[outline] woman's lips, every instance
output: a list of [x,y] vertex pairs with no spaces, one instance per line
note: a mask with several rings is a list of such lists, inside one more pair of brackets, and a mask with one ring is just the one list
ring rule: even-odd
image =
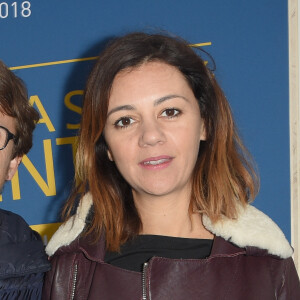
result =
[[165,156],[160,156],[147,158],[140,162],[139,165],[144,168],[152,170],[160,169],[168,167],[171,163],[174,158],[174,157],[163,155]]

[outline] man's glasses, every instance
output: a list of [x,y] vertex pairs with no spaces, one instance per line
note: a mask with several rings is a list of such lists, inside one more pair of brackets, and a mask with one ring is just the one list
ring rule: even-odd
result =
[[2,126],[0,126],[0,150],[3,150],[7,145],[10,140],[14,140],[14,143],[16,140],[16,136],[13,134],[6,128]]

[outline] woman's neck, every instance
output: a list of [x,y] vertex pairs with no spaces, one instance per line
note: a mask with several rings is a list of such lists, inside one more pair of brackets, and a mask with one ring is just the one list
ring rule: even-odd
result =
[[213,235],[205,229],[202,223],[202,219],[200,213],[189,213],[189,209],[190,197],[186,195],[181,195],[182,197],[177,196],[176,199],[169,195],[165,196],[139,195],[133,192],[135,205],[139,213],[143,225],[142,228],[141,234],[150,234],[190,238],[199,238],[212,239]]

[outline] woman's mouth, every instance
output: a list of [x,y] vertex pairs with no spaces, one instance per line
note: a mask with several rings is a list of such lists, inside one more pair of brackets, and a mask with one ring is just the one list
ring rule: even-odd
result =
[[160,169],[168,167],[171,163],[174,158],[175,157],[165,156],[160,156],[156,157],[153,157],[145,159],[138,164],[141,166],[147,169]]

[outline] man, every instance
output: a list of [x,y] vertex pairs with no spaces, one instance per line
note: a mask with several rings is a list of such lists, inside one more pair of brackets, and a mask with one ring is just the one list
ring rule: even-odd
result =
[[[13,213],[0,209],[0,299],[27,299],[34,300],[41,299],[41,293],[44,273],[50,268],[40,236],[35,231],[31,230],[25,221],[19,216]],[[27,92],[21,80],[16,76],[0,61],[0,194],[6,180],[11,180],[17,169],[21,161],[23,155],[29,151],[32,145],[32,133],[39,118],[37,111],[29,105],[27,97]]]

